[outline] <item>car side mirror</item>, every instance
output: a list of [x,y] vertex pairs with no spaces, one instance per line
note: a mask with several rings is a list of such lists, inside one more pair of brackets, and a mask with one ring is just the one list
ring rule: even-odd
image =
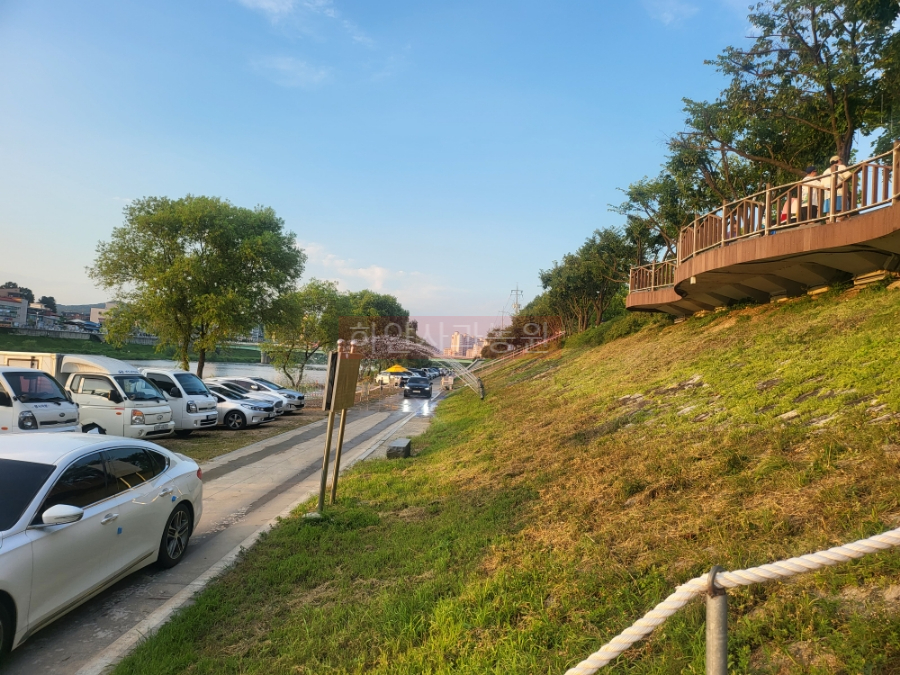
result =
[[68,524],[80,521],[83,518],[84,510],[80,508],[68,505],[58,504],[44,511],[42,515],[43,526],[47,527],[51,526]]
[[122,397],[117,390],[111,390],[109,393],[109,400],[114,403],[122,403],[123,401]]
[[173,398],[177,399],[182,398],[181,394],[177,387],[172,386],[168,391],[168,395]]
[[12,401],[8,393],[4,391],[0,390],[0,407],[12,407]]

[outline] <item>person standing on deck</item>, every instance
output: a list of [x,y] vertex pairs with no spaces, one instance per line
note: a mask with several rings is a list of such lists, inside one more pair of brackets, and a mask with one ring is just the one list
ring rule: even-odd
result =
[[820,185],[824,190],[824,201],[823,214],[830,214],[832,201],[831,188],[832,175],[836,174],[835,180],[834,213],[841,212],[843,206],[842,201],[842,186],[847,175],[846,173],[847,167],[843,165],[839,156],[835,155],[830,158],[829,163],[829,168],[824,171],[820,181]]
[[[817,168],[811,165],[804,170],[806,175],[800,189],[800,199],[795,196],[787,198],[782,209],[780,221],[784,223],[788,222],[792,223],[815,219],[818,215],[819,192],[822,186],[820,181],[815,179],[817,175]],[[796,194],[792,188],[791,193]]]
[[819,193],[821,186],[821,180],[813,180],[817,175],[817,170],[815,166],[808,166],[805,170],[806,176],[804,183],[801,189],[801,201],[799,219],[801,221],[812,220],[818,218],[819,202]]

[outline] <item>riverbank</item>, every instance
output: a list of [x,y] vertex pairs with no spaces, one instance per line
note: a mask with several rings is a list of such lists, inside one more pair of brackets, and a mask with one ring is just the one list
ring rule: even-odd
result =
[[[24,336],[0,332],[0,351],[11,351],[100,355],[125,360],[156,360],[160,359],[175,360],[175,348],[165,348],[158,351],[155,346],[126,344],[119,348],[107,343],[88,340],[75,340],[60,338]],[[213,363],[260,363],[260,351],[255,348],[224,347],[217,353],[207,353],[206,361]],[[195,360],[196,356],[192,354],[191,359]]]
[[[715,313],[673,325],[656,325],[593,349],[566,349],[515,361],[485,379],[488,395],[482,402],[468,390],[452,392],[428,432],[413,440],[413,458],[359,464],[342,479],[341,499],[321,521],[287,518],[205,592],[119,666],[116,675],[185,672],[245,673],[352,672],[404,674],[457,672],[562,673],[630,624],[685,581],[719,564],[730,570],[780,560],[885,531],[900,524],[900,500],[896,477],[900,461],[900,336],[900,292],[868,289]],[[887,551],[791,580],[730,591],[730,653],[735,673],[892,672],[900,668],[898,553]],[[703,604],[693,603],[612,665],[611,673],[703,672]]]

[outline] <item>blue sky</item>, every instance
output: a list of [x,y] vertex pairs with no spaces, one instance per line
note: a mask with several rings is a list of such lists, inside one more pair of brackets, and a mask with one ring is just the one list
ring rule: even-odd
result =
[[518,282],[528,300],[540,291],[537,272],[576,247],[596,228],[621,222],[607,207],[622,200],[616,189],[660,170],[666,137],[682,127],[681,97],[712,98],[724,83],[704,61],[747,35],[746,3],[739,0],[531,1],[218,0],[131,2],[120,0],[0,0],[0,233],[3,242],[0,275],[65,303],[99,302],[107,298],[86,276],[96,244],[122,223],[122,207],[130,198],[203,194],[223,197],[240,206],[273,206],[310,256],[306,275],[338,280],[344,289],[370,288],[395,294],[415,315],[496,315]]

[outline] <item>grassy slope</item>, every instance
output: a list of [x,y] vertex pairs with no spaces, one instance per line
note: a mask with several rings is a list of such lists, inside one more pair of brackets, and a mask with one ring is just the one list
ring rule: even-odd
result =
[[[263,539],[240,563],[120,666],[115,673],[560,673],[636,619],[683,581],[718,565],[731,569],[769,562],[869,535],[900,524],[900,420],[883,418],[900,410],[900,292],[874,290],[717,314],[668,327],[656,326],[593,350],[566,350],[512,365],[486,382],[489,396],[482,404],[467,390],[451,395],[411,460],[369,462],[354,469],[341,484],[341,501],[320,524],[291,518]],[[732,673],[900,673],[900,553],[886,552],[786,583],[761,585],[730,593]],[[703,673],[703,610],[696,601],[603,673]]]
[[[109,344],[85,340],[17,335],[6,332],[0,332],[0,351],[13,351],[82,354],[102,355],[125,360],[139,359],[174,359],[174,349],[170,348],[158,352],[154,346],[126,344],[119,349]],[[207,354],[207,362],[232,362],[259,363],[260,355],[258,350],[237,348],[224,348],[217,354]]]

